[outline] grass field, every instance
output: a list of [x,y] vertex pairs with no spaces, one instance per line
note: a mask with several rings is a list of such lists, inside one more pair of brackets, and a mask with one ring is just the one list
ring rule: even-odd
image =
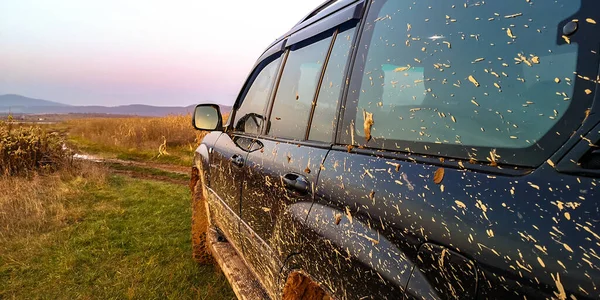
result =
[[172,115],[174,116],[148,118],[144,117],[94,118],[68,120],[58,125],[68,131],[70,144],[78,151],[110,158],[125,160],[152,162],[185,166],[192,166],[194,151],[207,132],[195,130],[192,126],[191,115]]
[[112,158],[121,160],[143,162],[149,162],[165,164],[169,164],[188,167],[193,164],[193,155],[195,148],[194,146],[172,146],[167,149],[167,154],[159,156],[159,147],[162,143],[157,141],[153,144],[157,147],[152,146],[140,147],[130,147],[115,145],[107,145],[92,138],[88,138],[75,134],[71,134],[68,139],[68,143],[76,152],[96,155],[105,158]]
[[[193,151],[200,138],[205,134],[191,129],[187,116],[173,116],[164,118],[114,118],[70,119],[63,123],[41,125],[0,123],[0,299],[231,299],[235,297],[225,277],[212,265],[199,265],[192,259],[191,238],[191,197],[188,185],[189,177],[186,173],[192,163]],[[98,163],[72,160],[73,151],[80,154],[99,154],[120,159]]]
[[104,183],[88,182],[78,177],[72,178],[65,186],[79,190],[75,195],[62,197],[63,203],[69,213],[60,215],[64,220],[43,229],[5,236],[0,239],[0,299],[231,299],[235,297],[226,280],[213,266],[198,266],[191,258],[190,221],[191,216],[189,188],[183,185],[136,179],[109,174]]
[[188,184],[190,180],[190,174],[183,174],[174,172],[151,167],[121,164],[122,163],[105,163],[111,170],[117,173],[126,174],[130,174],[133,176],[138,176],[142,178],[151,178],[156,179],[162,181],[169,181],[173,182],[178,183]]

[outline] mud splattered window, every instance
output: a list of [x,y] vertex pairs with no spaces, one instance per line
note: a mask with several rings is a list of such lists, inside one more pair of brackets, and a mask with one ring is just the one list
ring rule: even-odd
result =
[[311,108],[315,97],[316,89],[332,39],[331,35],[327,35],[327,37],[319,39],[318,37],[304,43],[293,45],[285,64],[281,80],[278,87],[270,119],[270,128],[267,134],[277,137],[299,140],[304,140],[305,138]]
[[261,71],[259,65],[259,70],[247,92],[241,105],[236,113],[234,125],[234,130],[240,132],[251,134],[259,134],[265,119],[264,115],[264,111],[269,100],[280,63],[281,58],[277,58],[275,59],[270,59]]
[[[439,145],[457,145],[466,148],[481,147],[515,149],[539,148],[538,142],[545,136],[556,135],[561,120],[566,116],[573,99],[578,59],[579,45],[563,38],[560,24],[579,11],[580,1],[561,0],[551,1],[524,1],[520,0],[498,1],[442,1],[425,0],[421,1],[375,1],[370,11],[361,42],[347,106],[345,143],[421,153],[432,153],[431,148],[441,149]],[[573,131],[580,123],[570,121]]]
[[356,29],[352,28],[338,33],[326,68],[314,111],[311,127],[308,140],[327,142],[332,141],[333,131],[337,122],[338,106],[345,81],[344,75],[355,31]]

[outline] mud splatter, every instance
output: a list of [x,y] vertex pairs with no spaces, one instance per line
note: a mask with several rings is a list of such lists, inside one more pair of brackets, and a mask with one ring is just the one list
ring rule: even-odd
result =
[[372,136],[371,135],[371,129],[374,124],[373,115],[373,113],[370,113],[366,111],[363,111],[364,125],[364,129],[365,137],[367,142],[371,140]]
[[444,168],[439,168],[435,171],[434,176],[434,183],[439,184],[441,184],[443,180],[444,176],[445,173]]

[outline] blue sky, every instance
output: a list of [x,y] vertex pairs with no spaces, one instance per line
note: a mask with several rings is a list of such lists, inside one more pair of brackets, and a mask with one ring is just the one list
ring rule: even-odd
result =
[[324,0],[282,1],[271,0],[229,1],[176,0],[172,1],[123,0],[84,1],[78,0],[20,0],[0,2],[0,94],[10,93],[78,105],[116,105],[137,103],[165,106],[176,105],[180,106],[206,102],[229,104],[233,102],[245,78],[258,57],[272,41],[289,29]]

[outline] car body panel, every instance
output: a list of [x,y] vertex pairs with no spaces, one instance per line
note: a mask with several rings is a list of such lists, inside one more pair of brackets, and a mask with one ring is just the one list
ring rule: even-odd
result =
[[232,159],[235,157],[245,161],[254,143],[254,138],[240,135],[236,135],[222,134],[214,145],[211,155],[210,162],[210,188],[214,197],[209,203],[210,213],[219,224],[221,229],[236,249],[242,249],[242,240],[239,234],[242,184],[243,185],[248,171],[240,166],[235,165]]
[[[315,281],[335,298],[344,299],[524,299],[592,299],[600,297],[596,278],[600,277],[600,253],[598,170],[584,170],[579,163],[581,157],[600,144],[600,128],[592,129],[600,120],[597,97],[599,50],[596,28],[590,25],[597,15],[597,2],[582,0],[581,10],[572,17],[588,23],[569,42],[581,44],[575,84],[574,106],[579,112],[577,120],[565,119],[576,131],[562,137],[566,142],[555,152],[534,160],[546,163],[535,165],[513,159],[485,162],[486,153],[474,162],[463,156],[468,152],[429,152],[419,155],[407,149],[423,148],[423,143],[408,142],[396,151],[374,149],[349,141],[346,111],[355,108],[343,101],[359,91],[352,86],[353,69],[361,68],[357,50],[353,50],[340,107],[339,121],[334,146],[236,134],[230,127],[226,133],[214,133],[205,138],[206,145],[199,156],[205,161],[207,149],[210,156],[207,178],[210,213],[273,299],[280,298],[288,274],[299,270]],[[289,45],[339,25],[339,20],[320,19],[341,12],[333,10],[320,16],[309,17],[275,42],[258,61],[281,51]],[[285,187],[284,177],[287,173],[305,177],[311,188],[308,194],[297,195]],[[333,5],[355,20],[363,15],[362,1],[338,1]],[[231,164],[232,155],[242,155],[243,167],[236,167]],[[363,27],[371,25],[363,23],[358,25],[357,36],[362,37]],[[481,1],[466,1],[466,5],[483,5]],[[557,43],[567,43],[566,39],[557,34]],[[559,20],[561,27],[571,20]],[[270,110],[273,105],[272,99],[265,109]],[[549,85],[547,92],[555,93]]]
[[[300,251],[300,246],[294,238],[293,219],[305,219],[308,214],[307,209],[302,216],[289,216],[289,207],[301,202],[312,203],[314,186],[316,185],[319,170],[328,150],[304,146],[293,143],[279,142],[267,139],[260,139],[256,142],[261,144],[260,150],[250,153],[245,166],[248,170],[248,176],[242,192],[242,219],[247,226],[242,226],[244,237],[244,255],[259,276],[267,279],[265,285],[275,287],[284,261],[290,254]],[[305,191],[301,192],[286,184],[286,176],[299,176],[308,184]]]
[[472,261],[456,252],[444,247],[426,242],[421,248],[416,261],[417,265],[412,274],[409,284],[406,289],[406,299],[443,299],[447,298],[458,299],[472,299],[476,298],[478,280],[477,269],[475,265]]
[[[515,280],[515,284],[540,288],[533,294],[526,294],[527,298],[550,295],[557,290],[556,274],[560,274],[560,282],[567,292],[581,298],[587,297],[581,290],[594,291],[596,277],[600,275],[597,266],[585,262],[597,256],[598,242],[590,227],[575,220],[588,220],[599,211],[597,180],[561,174],[547,164],[528,175],[518,177],[493,175],[458,169],[445,168],[442,182],[438,184],[433,180],[440,167],[339,151],[332,151],[325,162],[317,190],[316,202],[309,219],[323,220],[319,228],[310,230],[327,231],[336,220],[321,206],[343,214],[344,219],[350,218],[368,225],[373,231],[368,237],[358,238],[353,230],[345,232],[354,246],[336,249],[342,253],[349,249],[349,256],[360,256],[358,252],[366,250],[390,251],[378,248],[391,240],[395,248],[412,262],[416,261],[418,250],[424,242],[435,243],[472,258],[480,268],[497,274],[488,274],[481,285],[491,285],[495,290],[485,295],[495,298],[505,286],[501,283]],[[407,283],[398,279],[395,284],[401,287]],[[372,268],[390,271],[387,266]],[[354,274],[338,274],[351,279]],[[512,296],[524,296],[510,290]],[[385,264],[385,260],[374,260],[379,264]],[[344,289],[353,288],[348,281]],[[353,265],[352,269],[359,269],[360,265]],[[337,266],[335,259],[330,265]],[[322,263],[332,259],[328,256]],[[394,294],[386,294],[389,299]]]
[[211,154],[217,141],[222,133],[221,131],[215,131],[209,133],[203,138],[201,143],[196,150],[194,156],[194,166],[200,170],[205,171],[204,176],[204,183],[207,187],[210,186],[210,164]]

